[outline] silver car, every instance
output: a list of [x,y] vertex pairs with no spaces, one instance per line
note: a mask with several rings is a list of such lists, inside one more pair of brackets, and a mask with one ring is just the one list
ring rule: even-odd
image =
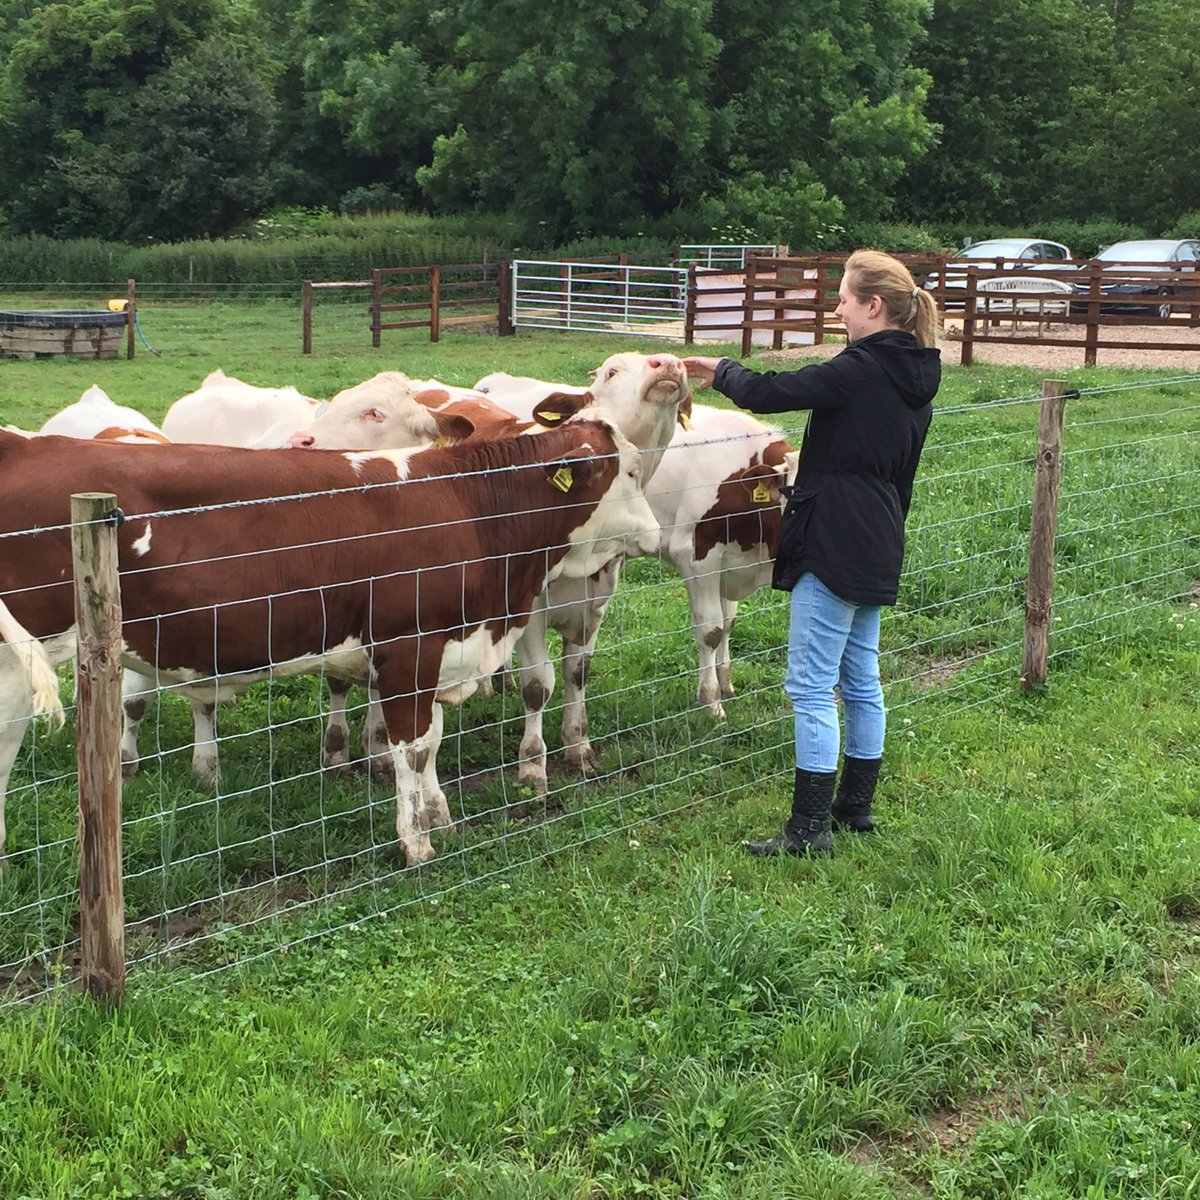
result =
[[[1096,255],[1096,261],[1112,264],[1111,269],[1115,273],[1125,266],[1143,276],[1178,271],[1182,266],[1200,270],[1200,239],[1142,239],[1122,241],[1106,247]],[[1176,295],[1183,289],[1170,283],[1159,283],[1151,279],[1116,279],[1111,283],[1101,283],[1100,292],[1107,299],[1100,307],[1101,312],[1129,312],[1145,314],[1155,309],[1149,303],[1122,302],[1121,297],[1159,296],[1164,297]],[[1172,302],[1163,299],[1157,306],[1157,314],[1164,319],[1172,314]],[[1200,275],[1194,285],[1186,289],[1192,298],[1192,304],[1200,303]],[[1079,283],[1076,289],[1080,295],[1088,293],[1088,284]],[[1079,308],[1078,302],[1073,302],[1072,308]]]
[[1071,251],[1067,246],[1047,239],[995,238],[975,242],[958,251],[947,260],[944,280],[939,281],[936,274],[925,283],[926,290],[936,290],[940,282],[945,290],[943,300],[945,307],[961,307],[963,300],[954,296],[952,289],[965,289],[967,267],[972,266],[985,267],[1001,263],[1001,270],[1024,272],[1069,268],[1073,263]]

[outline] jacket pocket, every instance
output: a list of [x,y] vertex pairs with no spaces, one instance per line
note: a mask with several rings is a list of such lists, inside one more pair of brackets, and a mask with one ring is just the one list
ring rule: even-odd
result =
[[778,557],[782,561],[797,558],[801,555],[806,544],[808,527],[815,507],[816,491],[793,488],[781,519]]

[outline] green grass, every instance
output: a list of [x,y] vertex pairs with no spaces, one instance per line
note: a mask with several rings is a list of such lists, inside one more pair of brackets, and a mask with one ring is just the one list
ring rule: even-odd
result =
[[[610,610],[593,670],[590,708],[601,778],[586,787],[556,771],[551,822],[517,822],[504,807],[521,797],[508,770],[520,735],[516,698],[502,694],[449,712],[440,770],[455,809],[473,819],[427,869],[405,873],[391,848],[391,796],[359,779],[324,779],[316,769],[319,686],[307,681],[254,690],[221,715],[225,782],[215,798],[190,779],[183,707],[165,698],[143,733],[167,755],[125,788],[127,879],[133,965],[125,1009],[111,1013],[67,992],[0,1011],[0,1197],[397,1197],[1133,1197],[1200,1196],[1199,843],[1197,515],[1197,388],[1111,370],[1071,373],[1073,386],[1105,389],[1069,402],[1050,681],[1032,695],[1017,686],[1037,403],[996,405],[1040,390],[1036,373],[987,366],[948,371],[916,495],[902,602],[884,623],[891,724],[877,838],[839,837],[833,861],[760,864],[740,853],[740,838],[769,830],[782,813],[791,734],[779,684],[787,615],[776,593],[747,600],[735,631],[737,698],[721,728],[694,711],[693,651],[681,588],[653,562],[634,562]],[[164,357],[111,362],[0,362],[1,419],[35,426],[93,382],[155,417],[213,368],[324,395],[388,366],[464,384],[493,369],[576,380],[619,346],[603,338],[447,336],[437,347],[398,333],[373,354],[364,334],[302,360],[294,306],[144,308],[143,328]],[[72,938],[74,806],[70,736],[41,734],[25,751],[7,815],[16,864],[0,881],[0,963]]]

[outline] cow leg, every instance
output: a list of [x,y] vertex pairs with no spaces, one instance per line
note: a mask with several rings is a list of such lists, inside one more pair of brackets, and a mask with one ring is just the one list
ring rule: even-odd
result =
[[351,684],[333,676],[325,676],[330,699],[322,745],[322,767],[329,770],[346,769],[349,765],[349,751],[350,735],[347,713],[347,701]]
[[720,591],[719,575],[714,572],[684,574],[691,610],[693,634],[697,645],[699,663],[697,701],[717,720],[724,720],[726,715],[721,702],[721,689],[718,672],[721,648],[728,645],[724,614]]
[[194,773],[198,780],[208,788],[215,789],[219,783],[219,762],[216,705],[195,701],[189,701],[192,711],[194,735],[192,764]]
[[369,701],[362,734],[362,754],[372,776],[382,782],[391,782],[394,778],[394,771],[388,734],[377,690],[372,687],[369,691]]
[[0,641],[0,871],[5,867],[6,832],[4,812],[6,795],[11,772],[26,732],[33,719],[34,712],[33,695],[26,675],[17,657],[17,652],[6,643]]
[[434,700],[444,640],[428,637],[393,645],[376,659],[378,694],[395,772],[397,838],[410,867],[426,862],[436,854],[429,840],[429,827],[443,812],[448,820],[448,806],[436,780],[436,753],[441,740],[442,726],[440,707]]
[[585,581],[582,598],[561,607],[557,606],[557,584],[550,587],[552,624],[561,631],[563,639],[563,711],[562,734],[565,762],[585,775],[594,774],[597,763],[597,756],[590,742],[586,701],[586,685],[592,657],[606,609],[619,581],[624,559],[618,556]]
[[422,776],[423,806],[418,816],[422,828],[428,832],[453,829],[454,824],[444,792],[441,788],[436,769],[436,756],[442,740],[444,725],[444,707],[436,701],[432,705],[431,722],[428,737],[429,751]]
[[138,742],[140,728],[156,689],[153,679],[127,668],[122,673],[122,704],[124,717],[121,750],[122,774],[125,779],[131,779],[138,773],[140,757]]
[[731,635],[738,608],[738,601],[723,597],[722,604],[724,617],[723,626],[723,639],[717,653],[716,668],[720,691],[722,698],[732,698],[736,693],[731,676]]
[[547,624],[546,595],[544,590],[534,603],[530,619],[516,643],[518,672],[525,711],[525,726],[519,752],[518,783],[529,787],[538,795],[544,795],[547,789],[546,757],[547,749],[543,734],[543,716],[545,706],[553,693],[554,673],[546,642]]

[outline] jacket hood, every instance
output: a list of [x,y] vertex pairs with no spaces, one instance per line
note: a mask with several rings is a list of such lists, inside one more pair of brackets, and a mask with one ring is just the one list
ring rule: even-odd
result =
[[907,331],[887,329],[857,340],[853,345],[867,351],[888,376],[908,406],[914,409],[921,408],[932,400],[939,387],[941,375],[940,350],[932,347],[923,348],[918,345],[914,336]]

